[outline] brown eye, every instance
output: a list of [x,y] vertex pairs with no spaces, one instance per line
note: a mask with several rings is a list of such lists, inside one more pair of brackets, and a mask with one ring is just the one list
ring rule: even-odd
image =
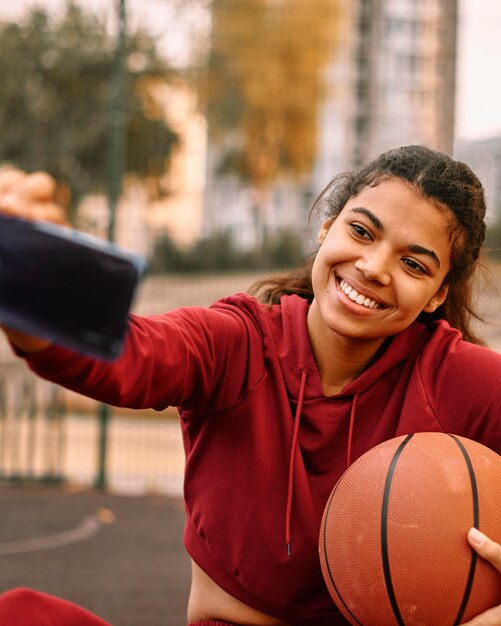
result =
[[410,258],[404,258],[403,261],[404,265],[410,270],[416,273],[423,274],[424,274],[428,273],[425,267],[421,265],[421,264]]
[[350,226],[351,231],[353,232],[356,237],[369,240],[372,240],[372,237],[369,231],[364,227],[358,223],[351,223]]

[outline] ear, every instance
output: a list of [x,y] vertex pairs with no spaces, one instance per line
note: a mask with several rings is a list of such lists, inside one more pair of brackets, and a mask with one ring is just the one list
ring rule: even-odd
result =
[[323,243],[328,233],[333,222],[333,221],[332,217],[323,223],[317,235],[317,240],[320,245]]
[[428,313],[433,313],[437,308],[443,304],[448,294],[449,286],[443,283],[442,285],[435,295],[434,295],[425,307],[424,306],[423,312]]

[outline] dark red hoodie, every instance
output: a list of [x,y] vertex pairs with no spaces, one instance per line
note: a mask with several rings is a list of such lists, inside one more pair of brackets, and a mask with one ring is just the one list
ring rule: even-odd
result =
[[501,355],[462,341],[460,334],[443,321],[427,326],[416,323],[387,341],[374,363],[338,395],[326,398],[309,343],[306,321],[308,302],[296,296],[283,297],[280,305],[269,307],[242,293],[215,303],[211,308],[185,308],[146,318],[132,317],[124,354],[112,364],[82,357],[55,346],[32,356],[28,362],[37,373],[77,391],[113,405],[162,409],[170,405],[179,406],[187,459],[185,487],[187,514],[185,541],[188,552],[216,583],[241,601],[265,613],[303,625],[346,624],[334,606],[323,583],[318,556],[318,534],[323,509],[331,489],[347,466],[372,446],[397,435],[420,431],[445,431],[472,438],[501,453]]

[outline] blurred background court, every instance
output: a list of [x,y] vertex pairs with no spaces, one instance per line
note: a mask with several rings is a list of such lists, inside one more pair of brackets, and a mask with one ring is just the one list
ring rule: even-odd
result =
[[[501,351],[499,308],[501,270],[501,90],[491,71],[500,59],[501,5],[487,0],[267,0],[16,0],[0,0],[0,163],[51,172],[60,184],[59,194],[73,226],[146,255],[150,269],[137,294],[134,311],[156,314],[180,305],[208,305],[219,297],[247,289],[257,277],[294,265],[314,249],[314,225],[307,222],[313,199],[337,172],[359,165],[396,144],[422,143],[455,155],[473,167],[487,187],[489,283],[479,280],[479,305],[488,323],[480,328],[489,345]],[[0,468],[2,512],[0,589],[26,584],[70,597],[119,625],[183,625],[188,581],[187,561],[182,551],[182,503],[183,455],[176,410],[133,412],[102,406],[34,378],[4,342],[0,346]],[[70,531],[68,544],[31,549],[28,538],[64,537]],[[19,542],[26,547],[16,553],[11,546]]]

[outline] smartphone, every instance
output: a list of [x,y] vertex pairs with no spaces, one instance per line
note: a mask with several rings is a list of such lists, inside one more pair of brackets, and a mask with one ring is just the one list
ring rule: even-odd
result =
[[30,221],[0,214],[0,323],[35,336],[41,337],[83,353],[110,360],[119,356],[123,348],[127,326],[128,315],[141,277],[146,269],[146,260],[140,255],[124,250],[114,244],[69,228],[40,221]]

